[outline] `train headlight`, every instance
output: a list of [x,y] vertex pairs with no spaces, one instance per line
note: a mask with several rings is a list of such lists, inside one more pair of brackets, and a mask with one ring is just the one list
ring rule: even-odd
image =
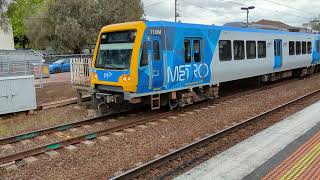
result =
[[98,79],[98,74],[94,72],[93,71],[92,76],[94,79]]
[[129,82],[131,79],[132,78],[128,75],[122,75],[121,78],[123,82]]

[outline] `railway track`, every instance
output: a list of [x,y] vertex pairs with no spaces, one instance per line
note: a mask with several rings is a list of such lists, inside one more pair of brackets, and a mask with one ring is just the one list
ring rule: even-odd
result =
[[26,133],[20,134],[13,136],[0,139],[0,145],[4,145],[13,143],[24,140],[34,138],[40,136],[46,135],[57,132],[69,130],[69,129],[91,124],[99,122],[104,121],[103,117],[94,117],[96,118],[92,118],[77,122],[65,124],[57,126],[47,128],[34,131]]
[[[113,127],[80,135],[81,136],[70,137],[65,140],[57,141],[53,143],[49,143],[29,149],[21,151],[4,156],[0,156],[0,164],[3,164],[14,161],[18,161],[26,157],[37,155],[43,153],[47,151],[59,149],[66,146],[76,144],[86,140],[91,140],[96,138],[100,136],[105,136],[110,134],[116,132],[131,128],[148,123],[148,122],[157,121],[161,118],[167,118],[175,114],[186,111],[191,111],[195,109],[201,108],[213,105],[219,105],[219,103],[230,102],[237,98],[241,98],[251,94],[257,91],[262,91],[270,89],[276,86],[292,82],[290,80],[283,83],[273,84],[267,86],[263,86],[255,89],[237,93],[220,98],[214,101],[207,101],[193,105],[194,106],[189,106],[180,110],[166,112],[162,112],[150,115],[147,117],[141,116],[132,121],[128,122],[124,122],[123,124]],[[111,119],[117,115],[113,115],[106,117],[100,117],[89,119],[82,121],[44,129],[14,136],[2,139],[0,139],[0,145],[4,145],[14,143],[28,139],[50,134],[57,132],[64,131],[74,128],[92,124],[103,121],[106,121],[106,118]]]
[[[107,116],[102,116],[91,118],[76,122],[51,127],[38,130],[20,134],[8,137],[2,138],[0,138],[0,146],[17,142],[24,140],[29,139],[58,132],[65,131],[70,129],[93,124],[99,122],[106,121],[109,119],[115,118],[120,115],[122,114],[119,113]],[[231,95],[227,95],[220,98],[216,100],[213,103],[217,103],[237,97],[241,97],[252,93],[258,91],[267,90],[275,87],[281,85],[289,83],[296,80],[297,79],[291,79],[293,80],[288,80],[281,83],[268,85],[266,86],[259,87],[251,90],[246,90],[242,92],[238,92]],[[206,106],[206,104],[202,105],[199,105],[201,103],[198,103],[198,107],[199,106]],[[209,104],[212,104],[212,102],[209,102]],[[188,108],[190,107],[185,107]]]
[[65,140],[53,143],[43,145],[43,146],[38,147],[30,149],[16,153],[6,156],[2,157],[0,157],[0,164],[4,164],[10,162],[20,160],[26,157],[37,155],[45,152],[48,151],[57,149],[82,142],[82,141],[94,139],[100,136],[103,136],[116,132],[126,129],[141,125],[159,118],[163,114],[159,114],[145,118],[136,120],[132,122],[118,126],[112,128],[108,128],[104,130],[94,132],[87,134],[82,135]]
[[[80,121],[65,124],[51,127],[33,131],[16,135],[8,137],[2,138],[0,140],[0,146],[3,145],[15,143],[21,141],[28,139],[30,139],[41,136],[51,134],[68,130],[75,128],[81,127],[87,125],[89,125],[100,122],[105,122],[111,119],[114,119],[121,116],[121,113],[114,113],[116,114],[104,115],[106,116],[101,116],[90,118]],[[129,112],[128,116],[129,116],[134,113],[130,112]]]
[[[122,173],[122,174],[110,178],[111,180],[122,179],[133,179],[138,178],[136,179],[143,178],[141,179],[155,178],[147,174],[153,171],[159,172],[161,168],[166,169],[165,167],[168,166],[171,172],[164,173],[165,175],[160,176],[160,179],[164,179],[164,177],[169,176],[174,173],[174,172],[181,167],[171,167],[173,166],[170,162],[180,161],[187,154],[192,152],[196,153],[202,148],[206,146],[211,143],[213,143],[219,139],[221,139],[231,134],[244,128],[260,121],[275,113],[283,111],[287,108],[292,107],[308,99],[320,94],[320,89],[317,90],[310,93],[295,99],[287,103],[283,104],[265,112],[234,125],[223,130],[207,136],[183,147],[146,163]],[[190,162],[195,161],[192,159],[187,161]]]

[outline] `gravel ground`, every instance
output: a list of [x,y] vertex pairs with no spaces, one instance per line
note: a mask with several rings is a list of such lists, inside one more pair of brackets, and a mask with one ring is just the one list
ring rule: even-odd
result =
[[[73,109],[74,105],[67,106],[45,110],[35,111],[36,115],[26,115],[26,112],[19,112],[14,114],[0,115],[0,138],[16,134],[44,128],[51,126],[84,119],[87,115],[87,111],[84,109],[74,108]],[[62,100],[76,97],[76,91],[72,88],[71,83],[62,79],[70,79],[70,73],[61,73],[59,74],[55,74],[52,78],[46,79],[46,83],[43,88],[36,88],[36,99],[38,105]],[[57,79],[57,81],[49,81],[53,79]]]
[[38,111],[37,110],[35,115],[27,115],[24,113],[19,113],[11,117],[1,117],[0,124],[0,139],[5,137],[28,132],[62,124],[67,123],[83,120],[87,118],[87,110],[83,108],[75,108],[75,104],[67,106]]
[[[0,147],[0,158],[6,156],[16,153],[45,145],[59,142],[64,140],[73,138],[104,130],[110,129],[125,124],[139,120],[142,118],[142,114],[139,115],[135,113],[133,114],[129,114],[128,117],[120,116],[115,118],[111,118],[105,117],[100,122],[74,128],[64,131],[55,133],[47,134],[47,135],[34,138],[26,140],[20,141],[10,144],[9,148],[5,145]],[[157,112],[147,112],[143,115],[153,116]]]
[[[171,119],[167,122],[160,122],[156,125],[148,125],[148,129],[136,128],[136,132],[126,133],[122,136],[118,136],[110,135],[110,139],[105,142],[98,140],[95,141],[95,145],[90,147],[83,147],[83,144],[78,145],[78,150],[74,152],[68,152],[65,150],[59,150],[60,156],[56,158],[48,160],[40,160],[30,165],[21,166],[18,170],[9,172],[0,169],[0,174],[3,178],[14,179],[79,179],[100,179],[112,176],[115,172],[132,167],[137,163],[147,161],[159,154],[166,154],[171,149],[175,149],[200,137],[204,136],[208,133],[212,133],[252,116],[289,101],[316,89],[320,88],[320,76],[314,76],[303,81],[296,81],[289,84],[280,85],[271,89],[253,93],[247,96],[230,101],[216,106],[216,107],[205,110],[197,111],[192,111],[193,114],[186,114],[175,119]],[[42,159],[44,155],[38,157]]]
[[[68,105],[70,106],[61,107],[45,110],[35,111],[36,115],[26,115],[26,112],[21,112],[13,114],[15,115],[10,114],[6,115],[0,115],[0,138],[16,134],[44,128],[51,126],[84,119],[87,115],[87,111],[84,109],[74,108],[73,109],[74,105]],[[65,82],[61,81],[63,82],[53,84],[51,83],[45,84],[44,88],[36,88],[36,94],[37,104],[47,103],[76,97],[76,92],[71,86],[70,82]],[[62,73],[58,76],[68,77],[70,78],[67,73]]]
[[295,113],[316,102],[320,99],[320,94],[317,94],[310,97],[304,99],[298,102],[281,109],[281,111],[277,111],[272,114],[268,115],[267,117],[259,118],[258,123],[251,123],[250,125],[234,130],[222,138],[212,141],[209,143],[202,146],[198,146],[190,151],[185,152],[176,158],[164,163],[163,165],[157,166],[153,169],[148,170],[147,174],[138,175],[138,179],[152,179],[156,177],[156,179],[171,179],[176,176],[185,172],[208,160],[221,152],[226,150],[231,147],[257,133],[294,114]]

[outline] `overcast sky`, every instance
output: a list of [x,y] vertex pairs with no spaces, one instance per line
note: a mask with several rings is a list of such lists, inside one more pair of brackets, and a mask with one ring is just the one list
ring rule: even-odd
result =
[[[279,21],[286,23],[292,26],[299,26],[311,20],[319,14],[320,4],[320,0],[245,0],[178,0],[178,11],[181,17],[177,19],[185,22],[222,25],[227,22],[246,22],[246,12],[240,10],[241,7],[245,5],[257,7],[255,9],[250,11],[249,20],[250,22],[265,19]],[[142,0],[144,4],[146,17],[149,20],[165,20],[174,21],[174,0]],[[281,6],[283,5],[289,6],[290,7]]]

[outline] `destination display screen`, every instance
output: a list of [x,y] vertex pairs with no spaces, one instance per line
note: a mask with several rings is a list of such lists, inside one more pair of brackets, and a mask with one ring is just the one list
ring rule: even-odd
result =
[[121,43],[133,43],[136,37],[136,31],[130,30],[126,31],[122,31],[112,32],[105,33],[101,35],[101,42],[99,43],[104,44]]

